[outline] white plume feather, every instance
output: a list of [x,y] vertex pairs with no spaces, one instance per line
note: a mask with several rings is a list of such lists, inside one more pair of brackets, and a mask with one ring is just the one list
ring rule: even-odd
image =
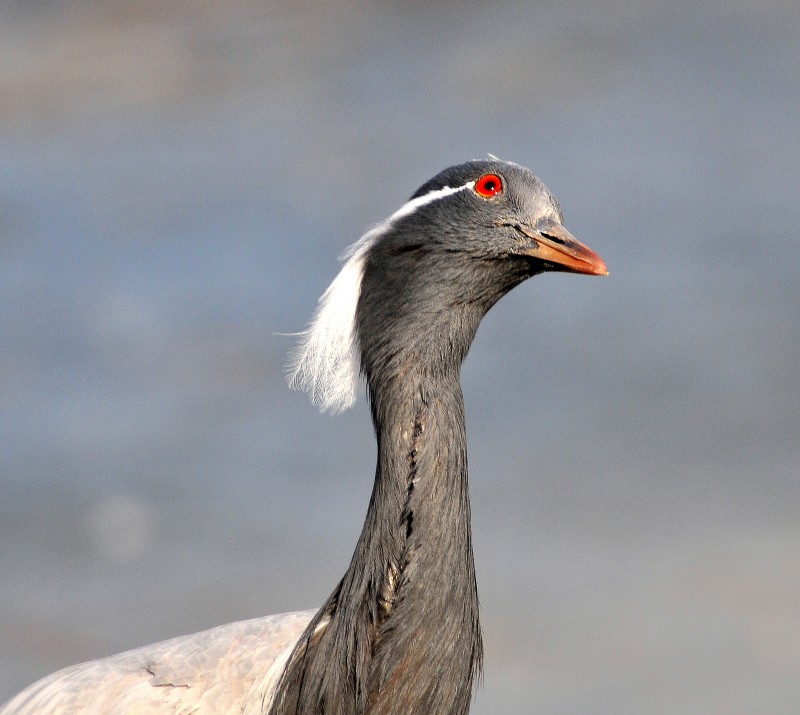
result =
[[350,407],[355,401],[360,369],[355,321],[366,255],[368,251],[396,220],[414,213],[421,206],[472,186],[474,181],[456,188],[446,187],[435,190],[407,202],[384,222],[365,234],[347,250],[343,257],[346,262],[337,276],[319,299],[317,309],[307,330],[301,333],[298,345],[291,357],[288,379],[290,387],[307,391],[313,402],[321,411],[340,412]]
[[319,299],[317,309],[308,329],[300,334],[300,340],[290,362],[289,384],[293,388],[307,391],[313,401],[321,410],[336,413],[349,408],[354,402],[359,370],[355,331],[355,317],[363,271],[363,263],[366,251],[374,242],[382,226],[366,234],[347,251],[345,264],[337,276]]

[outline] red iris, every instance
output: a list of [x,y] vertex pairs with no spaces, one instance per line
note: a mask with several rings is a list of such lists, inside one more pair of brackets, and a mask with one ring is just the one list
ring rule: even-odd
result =
[[489,198],[501,194],[503,190],[503,184],[501,178],[495,174],[486,174],[478,179],[475,183],[474,189],[481,197]]

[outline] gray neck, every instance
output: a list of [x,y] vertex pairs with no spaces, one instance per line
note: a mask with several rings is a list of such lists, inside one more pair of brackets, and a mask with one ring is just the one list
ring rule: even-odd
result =
[[[463,401],[458,379],[458,366],[453,369],[433,375],[410,371],[398,377],[367,375],[378,444],[378,461],[375,483],[364,527],[350,566],[341,582],[316,617],[293,654],[271,712],[338,715],[432,712],[448,715],[463,715],[469,711],[473,681],[480,668],[482,650],[471,539]],[[312,635],[317,622],[329,617],[328,626]]]
[[380,626],[370,672],[370,713],[430,712],[459,714],[469,712],[473,679],[480,667],[482,647],[478,617],[478,605],[471,537],[463,400],[457,375],[418,378],[411,373],[400,379],[403,398],[382,404],[373,399],[373,417],[379,433],[378,476],[360,546],[375,572],[383,575],[383,589],[378,594]]
[[357,317],[363,372],[367,380],[378,447],[375,483],[363,530],[346,575],[309,625],[289,661],[270,713],[276,715],[381,715],[415,713],[468,714],[474,680],[481,667],[482,649],[471,537],[463,399],[459,382],[460,367],[484,315],[505,292],[529,275],[527,266],[507,261],[466,262],[424,249],[397,233],[374,247],[365,265]]

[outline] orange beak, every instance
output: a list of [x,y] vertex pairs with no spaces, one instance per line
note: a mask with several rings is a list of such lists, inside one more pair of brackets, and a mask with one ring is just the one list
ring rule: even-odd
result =
[[602,258],[596,253],[576,239],[558,222],[552,219],[544,219],[537,222],[536,227],[519,224],[514,225],[515,229],[530,239],[531,244],[521,249],[520,253],[537,258],[548,264],[549,270],[557,270],[594,275],[608,275],[608,271]]

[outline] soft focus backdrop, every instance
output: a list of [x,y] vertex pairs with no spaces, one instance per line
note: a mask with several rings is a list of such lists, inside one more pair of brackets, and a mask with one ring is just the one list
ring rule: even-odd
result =
[[374,445],[364,401],[341,417],[319,416],[303,394],[288,391],[283,374],[290,333],[304,327],[344,248],[444,166],[492,153],[531,166],[562,201],[568,229],[606,258],[610,278],[544,275],[515,290],[488,315],[464,368],[476,553],[486,644],[486,670],[473,713],[797,713],[800,706],[800,200],[800,3],[763,0],[648,3],[635,0],[499,2],[38,2],[2,2],[0,45],[0,701],[54,668],[228,621],[319,604],[344,572],[361,526],[373,477]]

